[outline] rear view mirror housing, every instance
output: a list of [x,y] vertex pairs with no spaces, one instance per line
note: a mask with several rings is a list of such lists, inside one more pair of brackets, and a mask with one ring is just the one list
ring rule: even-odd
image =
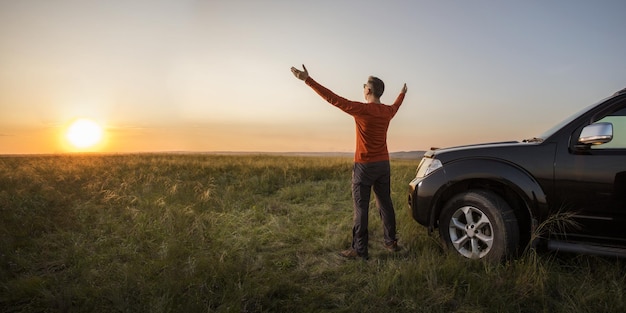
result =
[[602,122],[585,126],[581,132],[577,144],[587,146],[603,144],[610,142],[613,138],[613,127],[612,123],[606,122]]

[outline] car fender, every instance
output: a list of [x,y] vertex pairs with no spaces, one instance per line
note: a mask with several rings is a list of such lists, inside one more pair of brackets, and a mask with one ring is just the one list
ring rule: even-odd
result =
[[486,158],[476,158],[449,162],[443,166],[442,170],[443,178],[447,183],[439,188],[434,194],[433,199],[434,208],[433,208],[430,222],[432,227],[440,214],[440,210],[451,195],[450,190],[462,186],[469,189],[476,186],[472,185],[472,182],[493,182],[501,184],[513,191],[524,203],[531,219],[536,221],[539,218],[544,217],[548,210],[548,206],[546,194],[537,180],[524,169],[512,163],[498,159]]

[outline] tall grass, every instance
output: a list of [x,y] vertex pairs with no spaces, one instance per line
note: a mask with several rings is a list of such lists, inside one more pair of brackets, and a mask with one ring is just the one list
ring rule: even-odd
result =
[[0,157],[0,312],[429,312],[626,312],[626,271],[622,261],[588,256],[561,256],[529,250],[521,258],[502,264],[489,264],[465,260],[441,250],[438,239],[412,220],[406,204],[407,184],[414,174],[417,161],[392,160],[392,194],[397,213],[399,237],[403,250],[391,255],[382,248],[382,226],[373,202],[370,214],[370,261],[344,261],[337,252],[348,247],[351,239],[352,209],[350,190],[351,159],[340,158],[252,155],[240,156],[204,155],[144,154],[100,156],[96,155]]

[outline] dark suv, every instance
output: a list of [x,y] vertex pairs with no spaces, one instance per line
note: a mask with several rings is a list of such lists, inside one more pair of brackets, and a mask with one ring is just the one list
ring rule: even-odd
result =
[[413,218],[431,231],[438,227],[442,240],[449,246],[467,258],[497,260],[515,255],[531,243],[562,251],[626,257],[626,88],[605,99],[584,109],[538,137],[526,140],[429,150],[425,153],[418,166],[416,176],[410,183],[409,203]]

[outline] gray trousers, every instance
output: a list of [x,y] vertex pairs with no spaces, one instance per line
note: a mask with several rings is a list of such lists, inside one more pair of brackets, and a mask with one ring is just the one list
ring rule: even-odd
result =
[[390,165],[389,161],[382,161],[371,163],[355,163],[353,168],[352,179],[352,192],[354,204],[354,219],[352,248],[356,250],[360,255],[365,256],[368,254],[368,215],[370,198],[372,188],[374,191],[376,202],[383,225],[385,243],[389,244],[396,240],[396,224],[395,213],[391,198],[390,179]]

